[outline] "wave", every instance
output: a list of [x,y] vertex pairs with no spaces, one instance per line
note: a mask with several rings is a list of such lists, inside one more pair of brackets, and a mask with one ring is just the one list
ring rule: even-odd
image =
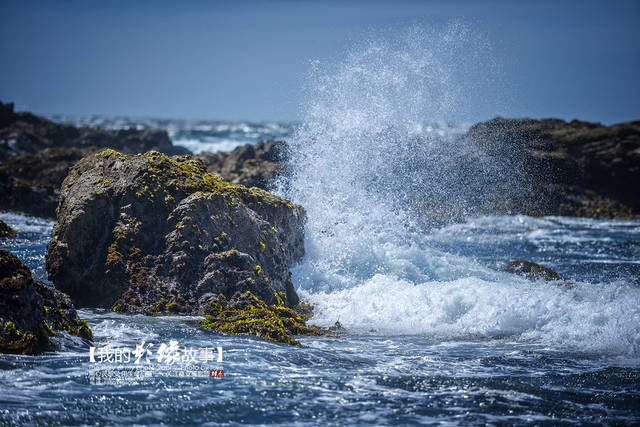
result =
[[[415,208],[416,202],[438,196],[463,212],[485,178],[498,179],[518,174],[505,161],[485,165],[486,174],[476,174],[470,182],[462,182],[455,171],[470,166],[451,153],[465,152],[454,132],[440,133],[426,132],[425,121],[445,121],[467,98],[460,90],[483,82],[457,81],[466,68],[482,67],[487,47],[466,26],[455,23],[437,31],[415,27],[403,34],[371,39],[352,48],[341,61],[325,64],[315,61],[310,74],[303,120],[289,141],[289,168],[278,184],[277,192],[302,204],[307,210],[306,257],[292,272],[301,294],[316,305],[316,322],[329,326],[337,320],[352,331],[364,333],[372,329],[381,334],[419,334],[445,338],[476,337],[486,338],[507,337],[576,349],[638,354],[640,347],[640,290],[628,281],[600,284],[577,282],[571,290],[544,283],[533,283],[499,271],[492,265],[478,261],[472,254],[457,254],[438,245],[455,229],[429,227]],[[506,227],[506,221],[493,220],[491,227]],[[476,52],[471,58],[463,55],[470,50]]]

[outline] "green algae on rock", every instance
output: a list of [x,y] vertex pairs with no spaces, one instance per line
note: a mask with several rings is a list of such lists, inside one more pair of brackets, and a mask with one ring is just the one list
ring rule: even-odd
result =
[[269,341],[299,346],[299,342],[291,336],[309,336],[332,335],[331,330],[305,324],[312,315],[311,307],[302,302],[293,308],[287,307],[283,298],[276,294],[274,304],[269,305],[247,290],[243,293],[238,292],[228,301],[223,294],[210,301],[204,308],[205,319],[199,322],[199,327],[217,330],[225,334],[238,335],[254,335]]
[[297,305],[298,299],[290,279],[289,267],[304,255],[303,232],[305,213],[302,207],[262,190],[230,184],[219,177],[208,173],[202,163],[187,156],[170,157],[155,151],[137,155],[126,155],[113,150],[106,150],[84,158],[73,167],[62,186],[56,224],[47,251],[46,261],[50,279],[80,305],[110,308],[117,312],[154,314],[169,313],[198,314],[202,305],[220,293],[229,298],[237,291],[250,291],[268,303],[273,302],[275,292],[285,294],[290,305]]
[[12,229],[9,225],[7,225],[4,221],[0,220],[0,239],[2,239],[16,236],[16,231]]
[[62,338],[65,333],[89,341],[93,339],[92,333],[86,322],[78,316],[68,296],[49,285],[33,279],[29,270],[17,257],[5,249],[0,249],[0,353],[27,354],[37,354],[58,348],[58,343],[53,337]]

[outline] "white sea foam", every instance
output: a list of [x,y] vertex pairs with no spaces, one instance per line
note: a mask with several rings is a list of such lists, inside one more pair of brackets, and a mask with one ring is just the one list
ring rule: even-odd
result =
[[[342,62],[327,65],[316,63],[311,74],[303,122],[290,141],[290,170],[280,184],[280,192],[305,206],[309,215],[306,227],[306,257],[292,272],[302,295],[316,305],[315,321],[328,326],[338,320],[351,331],[364,332],[373,329],[382,334],[420,334],[446,338],[473,337],[487,338],[506,337],[581,350],[639,354],[640,345],[640,289],[626,282],[601,284],[577,283],[571,290],[543,282],[532,282],[491,269],[472,259],[437,249],[437,244],[462,238],[475,239],[473,225],[455,225],[428,233],[414,223],[406,203],[415,193],[446,190],[457,184],[454,176],[438,173],[439,161],[446,161],[452,138],[435,138],[423,124],[453,112],[464,99],[459,94],[457,81],[452,81],[453,69],[482,66],[476,56],[471,63],[460,57],[458,47],[475,40],[465,27],[454,24],[441,32],[413,29],[402,37],[371,41],[353,49]],[[474,225],[479,228],[503,228],[504,241],[516,237],[542,242],[558,239],[559,219],[536,219],[520,216],[503,219],[488,218]],[[434,156],[417,166],[412,155],[417,147]],[[501,233],[494,233],[485,243],[490,244]]]

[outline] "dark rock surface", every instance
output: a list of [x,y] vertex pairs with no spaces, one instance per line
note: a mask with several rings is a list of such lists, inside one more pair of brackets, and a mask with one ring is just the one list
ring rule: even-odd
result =
[[298,303],[298,299],[290,279],[289,267],[304,254],[303,237],[304,209],[286,200],[258,189],[232,185],[218,177],[207,173],[203,164],[186,156],[170,158],[156,151],[134,156],[108,150],[84,158],[73,167],[62,185],[56,223],[47,249],[46,262],[50,280],[82,306],[112,307],[116,311],[153,314],[162,312],[197,313],[208,300],[222,294],[229,298],[237,291],[250,291],[268,303],[273,303],[276,291],[285,296],[290,307]]
[[93,340],[91,331],[84,320],[79,318],[68,296],[57,290],[52,286],[33,279],[29,270],[17,257],[5,249],[0,249],[0,353],[29,354],[36,354],[59,347],[59,338],[66,334],[79,337],[85,340]]
[[238,147],[230,152],[220,152],[216,153],[204,152],[197,156],[206,166],[210,173],[218,175],[233,184],[269,189],[274,180],[283,169],[284,165],[285,142],[269,140],[265,142],[261,141],[254,145],[248,144]]
[[[640,121],[621,123],[609,126],[576,120],[569,122],[557,119],[495,119],[474,125],[462,139],[474,143],[484,154],[496,159],[502,159],[508,169],[516,171],[518,182],[511,182],[507,176],[501,184],[511,185],[517,191],[501,188],[508,197],[498,198],[497,203],[501,202],[514,213],[528,213],[536,215],[560,215],[602,217],[627,217],[640,212]],[[489,186],[489,191],[496,191],[500,186]]]
[[166,132],[161,130],[106,130],[86,127],[78,128],[70,125],[55,123],[47,119],[26,112],[14,113],[12,104],[4,104],[0,102],[0,210],[18,211],[41,217],[54,217],[58,199],[60,186],[70,167],[85,155],[97,152],[104,148],[114,148],[127,153],[138,153],[150,150],[157,150],[171,155],[178,154],[190,154],[184,147],[173,146]]
[[173,145],[165,130],[137,130],[133,129],[119,130],[108,130],[86,127],[78,127],[54,122],[28,112],[14,112],[13,103],[0,103],[0,162],[4,162],[13,156],[29,153],[35,153],[46,148],[57,147],[75,147],[80,148],[95,147],[112,148],[129,153],[137,153],[155,150],[171,155],[181,155],[190,153],[186,148]]
[[0,209],[23,212],[31,215],[49,218],[54,218],[59,196],[60,187],[70,168],[85,155],[99,151],[97,148],[55,147],[42,150],[34,154],[26,154],[15,156],[0,165]]
[[17,234],[15,230],[14,230],[2,220],[0,220],[0,239],[2,239],[12,237],[16,235]]
[[564,280],[557,272],[550,268],[540,264],[524,260],[513,260],[506,265],[504,271],[525,277],[530,280],[540,280],[551,281]]

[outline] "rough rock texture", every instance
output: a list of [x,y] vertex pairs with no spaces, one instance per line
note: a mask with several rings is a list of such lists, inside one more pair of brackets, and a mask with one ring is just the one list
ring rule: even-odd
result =
[[68,296],[49,285],[33,279],[29,270],[17,257],[5,249],[0,249],[0,353],[29,354],[37,354],[47,350],[52,350],[58,348],[58,343],[52,338],[68,334],[88,340],[93,340],[91,331],[84,320],[79,318]]
[[0,209],[24,212],[31,215],[51,218],[55,217],[55,212],[58,202],[60,187],[70,168],[86,154],[94,153],[99,150],[95,147],[87,148],[66,148],[55,147],[42,150],[34,154],[26,154],[15,156],[0,165]]
[[15,230],[14,230],[2,220],[0,220],[0,239],[2,239],[15,236],[17,234]]
[[531,280],[542,280],[549,281],[564,280],[557,272],[550,268],[540,264],[524,260],[515,260],[508,263],[504,270],[506,272],[517,274]]
[[207,173],[203,164],[188,157],[170,157],[154,151],[139,155],[125,155],[110,149],[84,158],[72,168],[62,186],[57,218],[47,250],[46,263],[50,279],[80,306],[112,307],[115,311],[153,314],[162,312],[197,313],[206,302],[221,293],[229,298],[237,291],[250,291],[268,303],[274,302],[276,292],[282,293],[291,307],[299,301],[290,279],[289,267],[303,256],[303,226],[305,215],[303,208],[259,189],[232,185],[218,177]]
[[213,329],[228,334],[238,335],[240,334],[257,336],[266,340],[294,345],[300,346],[300,343],[291,336],[308,336],[331,335],[331,330],[305,324],[312,315],[311,307],[306,304],[302,303],[293,309],[287,307],[282,299],[277,296],[275,302],[269,305],[248,291],[243,293],[239,292],[235,293],[229,302],[223,295],[210,301],[204,308],[205,319],[199,323],[199,327]]
[[[638,188],[640,181],[640,121],[621,123],[609,126],[576,120],[569,122],[557,119],[495,119],[474,125],[463,138],[476,144],[490,157],[505,159],[505,166],[526,176],[525,180],[520,179],[519,197],[506,189],[503,193],[511,196],[496,200],[496,206],[502,202],[512,213],[552,214],[599,217],[629,216],[640,213],[640,192]],[[508,177],[501,182],[509,182]]]
[[30,113],[14,113],[12,104],[4,104],[0,102],[0,210],[20,211],[32,215],[46,217],[54,217],[58,199],[60,186],[70,167],[86,155],[108,148],[114,148],[127,153],[138,153],[150,150],[156,150],[169,154],[189,154],[188,150],[182,147],[173,146],[166,132],[159,130],[105,130],[85,127],[79,128],[68,125],[56,123]]
[[261,141],[254,145],[247,144],[237,148],[230,152],[221,152],[215,153],[205,152],[196,156],[206,165],[209,172],[218,175],[233,184],[243,185],[247,187],[257,187],[265,189],[269,188],[284,166],[285,142],[269,140],[265,142]]
[[12,103],[0,103],[0,162],[4,162],[13,156],[29,153],[35,153],[46,148],[55,147],[76,147],[80,148],[95,147],[107,147],[130,153],[137,153],[152,150],[157,150],[172,155],[190,154],[186,148],[174,146],[165,130],[108,130],[86,127],[75,127],[70,125],[55,123],[47,119],[25,112],[16,113]]

